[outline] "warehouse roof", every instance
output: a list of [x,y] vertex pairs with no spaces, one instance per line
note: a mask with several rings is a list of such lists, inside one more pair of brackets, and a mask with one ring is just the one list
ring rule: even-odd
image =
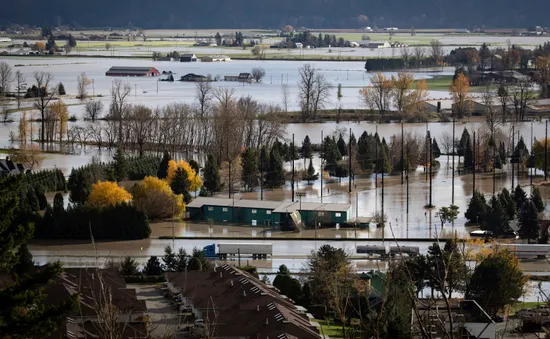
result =
[[350,204],[325,203],[301,202],[291,202],[269,201],[237,199],[204,197],[198,197],[186,206],[189,208],[200,208],[205,205],[214,206],[221,206],[225,207],[232,206],[244,208],[248,208],[269,209],[276,213],[290,213],[300,209],[303,211],[312,211],[316,210],[320,211],[345,212],[350,208]]
[[105,73],[108,74],[113,74],[111,73],[120,74],[146,74],[152,70],[159,71],[154,68],[155,67],[140,67],[120,66],[113,66]]

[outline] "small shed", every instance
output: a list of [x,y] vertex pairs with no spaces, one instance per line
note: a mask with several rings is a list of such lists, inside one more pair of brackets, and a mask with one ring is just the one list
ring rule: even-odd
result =
[[184,55],[180,56],[180,62],[196,62],[197,60],[197,58],[195,54],[182,54]]
[[152,67],[139,67],[117,66],[113,66],[106,72],[106,76],[159,76],[160,72],[156,68]]
[[205,76],[192,73],[189,73],[185,75],[180,77],[180,81],[187,82],[196,82],[207,81],[207,77]]

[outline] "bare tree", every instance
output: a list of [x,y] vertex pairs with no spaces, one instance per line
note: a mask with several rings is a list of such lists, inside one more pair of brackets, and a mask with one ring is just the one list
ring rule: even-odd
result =
[[259,59],[264,59],[265,57],[265,50],[266,50],[265,46],[261,45],[256,45],[251,51],[251,53]]
[[142,105],[137,105],[130,108],[128,112],[127,120],[129,124],[130,133],[130,137],[127,141],[134,143],[138,148],[140,158],[143,154],[144,148],[145,143],[149,136],[151,132],[151,128],[154,120],[153,113],[151,109]]
[[41,116],[41,131],[40,140],[43,144],[45,141],[45,122],[47,110],[48,106],[55,96],[57,92],[57,86],[51,86],[51,82],[53,81],[53,77],[51,73],[40,71],[42,72],[35,72],[34,76],[38,90],[38,96],[34,98],[34,102],[33,107],[39,111]]
[[409,62],[411,57],[411,53],[408,47],[409,46],[405,46],[401,48],[400,53],[405,65],[405,69],[409,67]]
[[434,61],[436,65],[440,65],[442,61],[443,55],[444,54],[442,44],[439,40],[434,39],[430,41],[430,46],[431,50],[430,51],[431,57]]
[[77,98],[81,99],[85,99],[87,96],[87,87],[91,84],[91,80],[88,78],[84,72],[82,72],[77,78]]
[[518,81],[516,88],[512,91],[511,96],[514,109],[516,117],[516,121],[524,121],[525,115],[527,108],[527,104],[528,100],[532,99],[534,93],[531,81],[526,80]]
[[17,89],[16,87],[17,92],[16,96],[18,108],[20,108],[20,103],[21,99],[20,94],[22,87],[22,85],[25,81],[26,80],[24,76],[21,71],[17,70],[15,74],[15,81],[16,79]]
[[252,73],[251,73],[253,78],[256,82],[260,82],[262,80],[266,73],[264,69],[261,67],[255,67],[252,69]]
[[372,76],[371,82],[372,86],[366,87],[360,90],[360,93],[365,104],[368,107],[372,110],[376,110],[381,117],[385,115],[389,111],[391,98],[392,97],[393,83],[391,79],[387,78],[380,72]]
[[501,84],[499,87],[497,94],[498,95],[501,106],[502,122],[505,123],[507,119],[508,111],[507,107],[508,103],[510,100],[510,98],[507,86],[505,84]]
[[35,144],[22,144],[19,149],[13,149],[11,153],[10,152],[10,157],[14,162],[24,164],[27,168],[31,170],[35,169],[39,167],[43,159],[43,157],[39,147]]
[[118,138],[119,146],[122,146],[123,140],[123,116],[125,112],[127,104],[126,100],[128,96],[131,92],[131,88],[129,84],[124,84],[119,80],[115,80],[112,85],[111,92],[112,99],[110,113],[113,119],[117,120],[119,125],[118,132]]
[[85,106],[86,118],[92,121],[93,123],[97,119],[98,119],[102,111],[104,106],[102,102],[98,100],[92,100],[87,102]]
[[490,134],[493,135],[495,131],[502,121],[501,115],[500,117],[501,112],[500,112],[494,108],[496,101],[496,96],[489,84],[482,89],[481,98],[482,102],[485,107],[485,119],[487,126],[490,130]]
[[422,61],[424,60],[425,56],[425,51],[423,47],[419,46],[415,46],[413,49],[414,57],[415,57],[416,65],[418,66],[422,65]]
[[12,68],[5,62],[0,62],[0,99],[1,99],[6,96],[7,93],[9,92],[11,83],[14,79],[13,80],[13,75]]
[[284,84],[282,86],[282,102],[285,114],[286,113],[288,113],[289,96],[288,89],[288,85]]
[[306,64],[299,68],[299,81],[298,85],[299,89],[299,95],[298,99],[301,110],[302,118],[304,122],[312,118],[315,119],[318,110],[323,108],[328,98],[329,94],[330,85],[323,74],[319,73],[317,69],[310,64]]
[[394,102],[399,114],[402,114],[409,103],[410,96],[408,94],[412,87],[414,80],[414,75],[411,73],[399,72],[397,77],[393,76],[391,80],[393,87],[393,92]]

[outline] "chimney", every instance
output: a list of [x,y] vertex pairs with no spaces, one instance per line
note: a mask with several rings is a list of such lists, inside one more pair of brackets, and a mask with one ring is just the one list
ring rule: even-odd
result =
[[246,292],[243,288],[243,296],[246,297]]
[[268,317],[266,317],[265,325],[267,326],[269,324]]
[[260,313],[260,308],[258,304],[256,308],[258,313],[259,311]]
[[230,280],[230,284],[232,288],[234,285],[233,280]]
[[223,273],[224,272],[220,271],[220,278],[223,278]]
[[441,111],[441,103],[439,100],[437,103],[437,113],[440,113]]

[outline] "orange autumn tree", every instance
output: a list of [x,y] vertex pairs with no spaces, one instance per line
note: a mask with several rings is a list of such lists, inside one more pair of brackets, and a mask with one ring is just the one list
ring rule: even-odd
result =
[[176,216],[180,216],[185,210],[185,205],[182,195],[174,195],[167,181],[155,177],[149,176],[143,179],[145,180],[133,187],[134,205],[145,212],[150,219],[161,219]]
[[167,179],[168,183],[172,183],[178,169],[183,169],[187,173],[189,182],[189,191],[197,191],[201,188],[203,184],[199,174],[196,173],[194,169],[190,165],[190,164],[182,160],[177,161],[171,160],[168,162]]
[[449,90],[449,92],[451,95],[453,103],[453,113],[459,118],[461,118],[465,115],[470,113],[472,109],[472,104],[470,100],[470,89],[469,80],[462,72],[458,74],[457,78],[452,81]]
[[97,181],[99,182],[93,185],[88,199],[88,204],[92,206],[101,208],[103,207],[112,206],[130,201],[132,199],[132,195],[123,188],[117,185],[117,183],[108,181]]

